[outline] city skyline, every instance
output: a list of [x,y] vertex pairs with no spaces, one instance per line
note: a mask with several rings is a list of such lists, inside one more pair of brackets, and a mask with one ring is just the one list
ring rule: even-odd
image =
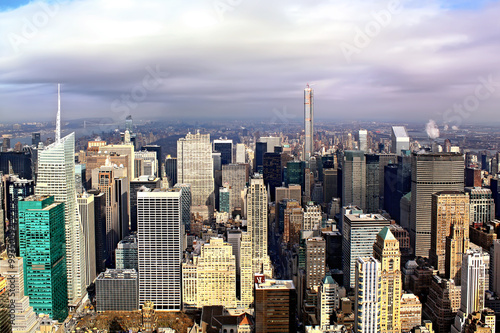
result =
[[[493,54],[498,54],[497,29],[493,29],[500,4],[496,1],[460,1],[450,5],[442,1],[415,2],[379,1],[368,4],[358,0],[348,3],[318,1],[311,5],[301,1],[265,3],[205,1],[187,4],[130,1],[111,3],[97,0],[54,2],[48,4],[5,1],[0,10],[0,31],[4,32],[0,45],[1,112],[5,121],[51,120],[56,82],[62,83],[64,119],[74,119],[80,116],[104,116],[121,123],[128,114],[152,119],[205,118],[218,119],[229,116],[235,119],[262,117],[268,121],[291,122],[302,118],[302,89],[309,83],[315,83],[316,119],[365,119],[423,121],[432,118],[440,125],[460,126],[494,116],[495,104],[499,101],[497,71]],[[482,21],[481,27],[475,28],[474,21]],[[481,54],[481,61],[476,60],[475,54]],[[92,25],[86,18],[93,16]]]

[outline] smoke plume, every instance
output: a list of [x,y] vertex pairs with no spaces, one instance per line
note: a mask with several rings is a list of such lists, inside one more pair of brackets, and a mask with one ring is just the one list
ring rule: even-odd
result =
[[434,120],[431,119],[426,125],[426,130],[427,134],[431,139],[435,139],[439,137],[440,133],[439,134],[439,129],[437,126],[437,125]]

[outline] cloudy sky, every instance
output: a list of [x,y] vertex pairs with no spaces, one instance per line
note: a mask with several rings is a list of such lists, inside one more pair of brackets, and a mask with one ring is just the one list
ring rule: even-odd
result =
[[259,118],[272,122],[300,121],[303,113],[303,90],[308,82],[315,85],[315,117],[334,120],[363,120],[426,121],[432,118],[439,124],[460,125],[475,122],[497,122],[500,102],[500,1],[366,0],[186,0],[57,0],[41,2],[1,0],[0,7],[0,122],[53,120],[57,103],[57,83],[61,82],[63,118],[108,117],[121,122],[128,113],[136,119],[218,118],[227,119]]

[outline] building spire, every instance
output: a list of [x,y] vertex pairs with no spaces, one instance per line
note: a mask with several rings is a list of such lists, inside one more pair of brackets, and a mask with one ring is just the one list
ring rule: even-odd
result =
[[60,105],[60,84],[58,84],[58,108],[56,122],[56,142],[59,143],[61,138],[60,114],[61,110]]

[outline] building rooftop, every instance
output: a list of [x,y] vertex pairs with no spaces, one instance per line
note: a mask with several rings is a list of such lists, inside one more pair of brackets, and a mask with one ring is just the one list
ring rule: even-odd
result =
[[266,279],[264,283],[260,283],[260,284],[256,283],[255,285],[255,289],[258,290],[266,290],[287,289],[295,289],[295,287],[292,280],[282,280]]
[[106,271],[99,274],[97,278],[97,280],[118,279],[137,279],[137,271],[134,269],[106,269]]
[[385,217],[380,214],[345,214],[345,218],[346,217],[351,221],[376,221],[374,220],[383,221],[388,221]]
[[408,135],[405,127],[403,126],[392,126],[392,130],[394,134],[395,137],[408,137]]

